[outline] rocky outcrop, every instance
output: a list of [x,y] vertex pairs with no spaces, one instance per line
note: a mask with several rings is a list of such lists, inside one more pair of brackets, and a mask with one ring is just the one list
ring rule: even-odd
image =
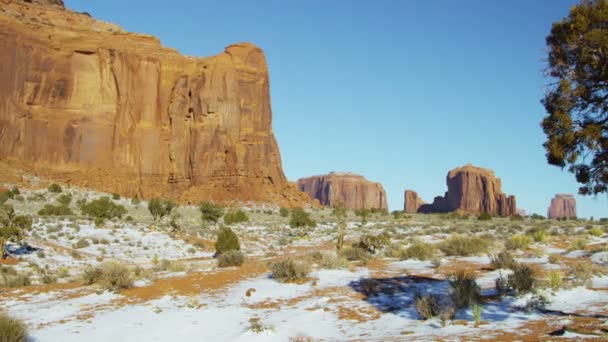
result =
[[556,194],[552,200],[547,214],[548,218],[552,219],[577,218],[576,207],[576,200],[574,196],[570,194]]
[[310,199],[317,199],[321,205],[328,206],[332,206],[342,202],[349,209],[372,208],[388,209],[386,195],[383,186],[379,183],[372,182],[359,175],[347,173],[332,172],[326,175],[322,175],[299,179],[298,184],[299,190],[309,195]]
[[443,197],[439,196],[435,198],[432,204],[426,204],[419,207],[418,212],[427,213],[436,213],[457,211],[459,212],[477,215],[483,212],[487,212],[495,216],[511,216],[517,213],[515,197],[505,195],[501,189],[501,180],[495,176],[492,170],[481,168],[468,164],[450,171],[447,176],[447,182],[448,190]]
[[0,10],[0,145],[0,159],[58,181],[142,198],[169,197],[183,202],[247,200],[299,205],[308,198],[285,180],[278,147],[272,131],[268,71],[264,54],[261,49],[249,43],[232,44],[218,55],[205,58],[185,57],[176,51],[162,46],[157,38],[148,35],[128,33],[116,25],[94,20],[90,16],[65,9],[61,0],[3,1]]
[[404,212],[409,213],[416,213],[422,205],[426,204],[425,203],[418,195],[416,191],[410,190],[406,190],[404,193]]

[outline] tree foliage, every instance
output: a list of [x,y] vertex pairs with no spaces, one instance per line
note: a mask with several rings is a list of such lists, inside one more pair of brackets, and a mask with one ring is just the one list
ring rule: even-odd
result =
[[82,205],[80,209],[84,215],[94,218],[102,220],[107,219],[111,219],[115,217],[121,218],[126,213],[126,209],[121,205],[116,204],[111,201],[109,197],[104,196],[98,199],[92,201],[88,203]]
[[541,123],[548,140],[544,144],[548,163],[562,168],[568,166],[568,170],[575,175],[577,181],[582,185],[579,189],[580,194],[596,194],[608,191],[608,0],[583,0],[579,5],[572,7],[568,16],[561,21],[554,23],[550,33],[546,40],[548,47],[548,63],[547,74],[552,80],[542,102],[548,114]]
[[175,202],[169,200],[159,199],[153,199],[148,202],[148,208],[155,220],[160,219],[165,216],[170,214],[175,207],[177,206]]
[[291,216],[289,224],[292,228],[312,227],[316,227],[316,223],[310,216],[310,214],[305,211],[301,208],[294,208],[291,212]]
[[16,215],[13,207],[9,205],[4,205],[0,207],[0,258],[3,258],[5,254],[5,245],[8,240],[17,241],[23,240],[25,236],[25,230],[29,230],[32,225],[32,218],[28,216]]
[[199,205],[199,209],[202,215],[202,220],[206,222],[210,221],[215,223],[224,215],[224,210],[222,206],[209,202],[203,202]]
[[223,227],[219,230],[217,239],[215,245],[216,252],[221,255],[221,254],[231,250],[238,251],[240,250],[240,244],[237,235],[228,227]]

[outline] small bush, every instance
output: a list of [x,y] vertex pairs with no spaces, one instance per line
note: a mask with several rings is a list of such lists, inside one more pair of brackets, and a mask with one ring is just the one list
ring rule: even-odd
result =
[[352,261],[367,261],[370,257],[370,255],[367,250],[359,247],[353,246],[354,247],[344,249],[343,251],[343,255],[347,260]]
[[27,286],[31,285],[31,280],[29,275],[25,274],[20,274],[15,272],[14,274],[9,273],[5,273],[0,275],[0,287],[6,287],[10,288]]
[[562,281],[562,273],[558,270],[550,270],[548,273],[548,277],[549,285],[553,290],[557,290],[561,285]]
[[535,288],[536,284],[535,273],[533,269],[528,265],[520,264],[513,270],[513,274],[508,276],[508,286],[513,289],[519,294],[531,292]]
[[48,187],[48,191],[52,193],[61,193],[62,191],[62,190],[61,186],[55,183],[53,183]]
[[206,222],[212,222],[216,223],[224,214],[224,210],[222,206],[209,202],[202,202],[199,206],[199,210],[202,216],[202,220]]
[[502,295],[506,294],[509,290],[509,288],[508,279],[502,276],[502,274],[499,274],[499,277],[495,279],[495,288],[498,294],[502,296]]
[[348,267],[348,262],[344,257],[338,256],[325,252],[314,251],[307,256],[314,262],[318,264],[321,268],[328,269],[343,269]]
[[435,295],[421,296],[420,294],[416,294],[415,299],[415,306],[416,310],[421,317],[425,319],[429,319],[437,316],[440,310],[439,297]]
[[240,266],[244,263],[245,258],[243,253],[237,250],[229,250],[219,255],[217,260],[219,267],[223,267]]
[[121,218],[126,213],[126,209],[121,205],[116,204],[111,201],[109,197],[102,197],[92,201],[81,206],[81,210],[84,215],[102,220],[116,218],[114,217]]
[[448,256],[466,256],[477,255],[486,252],[488,248],[488,242],[482,238],[475,236],[470,237],[458,235],[456,235],[438,244],[439,249]]
[[82,238],[79,240],[78,240],[74,246],[74,248],[78,249],[85,248],[90,246],[90,244],[86,239]]
[[416,241],[405,250],[403,254],[404,258],[409,259],[427,260],[432,259],[436,251],[434,244],[427,243],[420,241]]
[[277,262],[271,265],[272,276],[277,280],[281,282],[285,282],[297,280],[306,277],[311,270],[310,265],[307,261],[303,260],[298,260],[289,258],[285,260]]
[[572,283],[577,286],[587,285],[591,280],[594,274],[594,268],[592,262],[588,260],[580,261],[575,263],[570,266],[569,271],[572,276]]
[[0,312],[0,341],[5,342],[28,342],[28,337],[27,328],[25,324],[19,320],[15,318],[11,317],[4,313]]
[[285,218],[289,216],[289,209],[285,208],[286,207],[281,207],[279,211],[280,216]]
[[114,200],[118,200],[120,199],[120,195],[116,193],[113,193],[112,195],[112,199]]
[[232,210],[225,214],[224,217],[224,223],[228,225],[234,224],[237,223],[246,222],[250,221],[248,216],[244,211],[240,209],[235,209],[237,210]]
[[92,267],[85,269],[83,276],[83,280],[86,285],[96,284],[100,285],[103,290],[116,291],[130,287],[132,283],[131,275],[129,269],[121,263],[110,261],[111,262],[106,262],[97,267],[92,268]]
[[585,250],[586,246],[587,246],[588,242],[585,238],[579,238],[572,242],[571,250]]
[[169,215],[172,211],[177,205],[173,202],[169,200],[159,199],[153,199],[148,202],[148,209],[152,215],[155,220],[160,219],[165,216]]
[[64,206],[68,206],[71,203],[72,199],[72,195],[70,194],[62,194],[57,198],[57,202],[62,205]]
[[524,219],[524,217],[518,214],[514,214],[516,215],[512,215],[510,218],[511,221],[523,221]]
[[511,250],[515,250],[523,248],[529,246],[533,241],[532,237],[528,235],[524,235],[520,234],[521,235],[515,235],[510,238],[505,245],[505,247]]
[[236,251],[240,250],[240,246],[238,238],[236,234],[228,227],[222,227],[219,232],[215,245],[216,253],[221,254],[230,250],[236,250]]
[[508,251],[504,250],[498,254],[491,257],[491,266],[495,269],[514,269],[517,265],[517,263],[513,257]]
[[548,262],[552,264],[558,264],[560,260],[560,255],[558,254],[550,254],[548,258]]
[[601,229],[597,227],[594,227],[590,229],[589,228],[588,233],[591,235],[596,237],[600,237],[604,235],[604,233]]
[[38,215],[43,216],[69,216],[74,215],[73,211],[66,205],[56,205],[46,204],[43,208],[38,211]]
[[295,228],[312,227],[316,227],[316,222],[311,218],[309,213],[305,212],[303,208],[296,208],[291,211],[291,218],[289,223],[290,227]]
[[452,299],[457,308],[463,308],[477,302],[481,296],[479,287],[476,282],[474,273],[463,270],[459,270],[450,276],[450,284],[453,288]]
[[477,219],[481,221],[490,220],[492,220],[492,216],[491,214],[487,212],[484,212],[480,214]]
[[388,245],[390,241],[390,237],[389,232],[385,231],[377,235],[362,235],[359,242],[355,246],[366,250],[368,253],[373,254]]

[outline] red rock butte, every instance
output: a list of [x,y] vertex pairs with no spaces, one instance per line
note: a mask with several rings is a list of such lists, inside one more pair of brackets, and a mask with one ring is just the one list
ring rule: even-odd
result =
[[233,44],[217,55],[204,58],[188,57],[162,45],[154,36],[126,32],[118,26],[93,19],[86,13],[77,13],[65,8],[61,0],[0,0],[0,161],[59,182],[144,198],[167,197],[191,204],[201,200],[274,202],[293,206],[308,202],[308,198],[287,181],[282,169],[280,154],[272,129],[268,70],[263,50],[250,43]]
[[321,205],[328,206],[332,206],[341,203],[347,208],[352,209],[370,208],[388,209],[387,201],[385,191],[383,187],[380,183],[372,182],[357,174],[342,172],[332,172],[328,174],[299,179],[297,183],[299,190],[307,194],[312,199],[317,199]]
[[443,197],[436,196],[432,204],[426,204],[418,197],[417,193],[411,190],[406,190],[404,197],[405,201],[403,209],[407,212],[436,213],[459,211],[459,212],[477,215],[484,212],[487,212],[495,216],[510,216],[517,213],[515,196],[508,196],[503,193],[501,189],[501,180],[495,176],[493,170],[481,168],[469,164],[452,170],[448,174],[446,179],[448,190]]
[[548,218],[553,219],[564,219],[575,218],[577,217],[576,206],[576,201],[575,197],[571,194],[556,194],[552,200],[550,205],[548,209]]

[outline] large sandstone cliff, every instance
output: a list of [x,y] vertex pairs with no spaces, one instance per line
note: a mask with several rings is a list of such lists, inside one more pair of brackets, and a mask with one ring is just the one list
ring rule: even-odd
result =
[[447,182],[448,190],[443,197],[439,196],[435,198],[432,204],[425,204],[420,206],[418,211],[424,213],[457,211],[472,214],[479,214],[483,212],[487,212],[496,216],[511,216],[517,213],[515,197],[504,194],[501,189],[501,180],[495,176],[492,170],[481,168],[468,164],[462,167],[451,170],[447,176]]
[[577,218],[576,207],[576,200],[573,195],[569,194],[556,194],[552,200],[549,208],[548,209],[548,218],[552,219],[571,218]]
[[342,203],[346,207],[351,209],[370,208],[375,208],[388,209],[385,191],[381,184],[369,181],[362,176],[350,173],[341,173],[333,172],[326,175],[322,175],[299,179],[298,182],[298,188],[309,195],[311,199],[317,199],[321,205],[330,206]]
[[422,205],[426,204],[425,203],[418,195],[416,191],[410,190],[406,190],[404,193],[404,212],[409,213],[416,213]]
[[0,152],[1,160],[59,181],[144,198],[164,196],[187,202],[206,200],[248,200],[298,204],[309,200],[285,179],[278,147],[272,131],[268,73],[264,52],[250,43],[231,44],[220,54],[205,58],[186,57],[163,45],[153,36],[125,32],[120,27],[92,19],[88,14],[79,14],[63,8],[62,0],[0,0]]

